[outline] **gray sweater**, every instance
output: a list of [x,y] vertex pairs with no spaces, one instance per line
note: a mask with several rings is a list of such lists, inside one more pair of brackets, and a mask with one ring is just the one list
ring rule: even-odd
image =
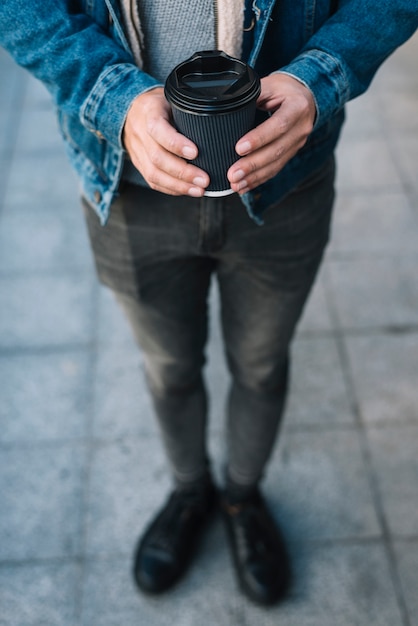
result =
[[215,16],[213,0],[153,0],[138,3],[139,14],[143,35],[143,56],[144,70],[159,80],[164,81],[172,69],[178,64],[199,50],[215,49]]

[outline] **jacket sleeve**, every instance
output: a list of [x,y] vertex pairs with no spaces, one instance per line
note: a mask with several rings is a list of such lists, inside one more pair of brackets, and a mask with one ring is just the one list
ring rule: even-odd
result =
[[58,107],[71,116],[78,117],[83,125],[90,131],[104,137],[115,146],[122,147],[122,131],[127,112],[134,98],[139,94],[159,85],[158,81],[136,67],[129,52],[123,46],[118,44],[92,19],[81,11],[80,2],[73,0],[33,0],[23,3],[18,0],[0,0],[0,43],[11,55],[19,65],[23,66],[46,85]]
[[278,71],[291,75],[310,88],[315,98],[317,113],[315,128],[319,127],[342,108],[345,103],[363,93],[368,87],[378,68],[387,57],[413,34],[418,26],[418,0],[340,0],[338,9],[310,39],[301,52],[294,60]]

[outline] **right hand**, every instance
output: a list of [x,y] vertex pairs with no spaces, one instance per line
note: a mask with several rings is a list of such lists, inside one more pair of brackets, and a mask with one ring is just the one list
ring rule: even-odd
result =
[[124,145],[132,162],[145,179],[152,189],[171,195],[188,195],[194,197],[201,197],[210,181],[207,173],[186,161],[196,158],[198,151],[196,145],[184,136],[175,130],[171,122],[171,109],[165,98],[163,88],[155,88],[136,97],[128,112],[123,132]]

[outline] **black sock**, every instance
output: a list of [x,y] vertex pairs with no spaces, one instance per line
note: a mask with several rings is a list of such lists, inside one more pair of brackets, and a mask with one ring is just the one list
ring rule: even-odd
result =
[[243,503],[253,498],[258,492],[258,483],[254,484],[246,485],[240,485],[233,481],[228,477],[226,483],[225,495],[227,500],[230,505],[233,505]]

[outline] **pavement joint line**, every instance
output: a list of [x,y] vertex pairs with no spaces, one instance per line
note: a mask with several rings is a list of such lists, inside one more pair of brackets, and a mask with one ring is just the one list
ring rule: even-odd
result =
[[94,349],[94,345],[92,341],[50,344],[43,344],[31,346],[26,344],[21,343],[2,345],[0,339],[0,359],[7,359],[11,357],[19,357],[30,356],[34,357],[39,356],[45,356],[71,353],[88,352]]
[[[86,555],[88,536],[88,515],[90,500],[90,492],[92,465],[94,451],[96,447],[94,443],[94,420],[96,404],[95,385],[95,381],[97,376],[98,358],[99,316],[99,310],[101,301],[99,284],[96,282],[93,287],[91,319],[91,342],[89,376],[89,394],[86,425],[86,449],[85,462],[83,468],[84,477],[81,497],[79,502],[80,524],[80,547],[84,556]],[[84,591],[86,579],[85,561],[83,560],[80,565],[80,573],[77,583],[75,606],[75,614],[79,623],[81,623],[84,610]]]
[[[373,463],[368,430],[362,413],[360,404],[357,394],[346,344],[346,338],[344,334],[337,338],[337,346],[343,374],[354,417],[359,427],[361,452],[366,470],[368,482],[370,486],[375,511],[382,535],[382,541],[385,548],[392,583],[397,604],[402,620],[403,626],[413,626],[409,614],[408,607],[404,593],[395,550],[388,522],[386,516],[376,473]],[[335,295],[329,280],[325,276],[325,293],[329,306],[331,318],[336,326],[340,326],[339,314],[335,301]]]
[[[11,567],[21,568],[25,567],[48,566],[54,566],[66,564],[75,564],[83,566],[90,563],[96,563],[120,560],[124,561],[132,556],[131,551],[120,551],[98,552],[97,553],[79,552],[75,554],[50,556],[48,557],[30,557],[0,559],[0,569],[5,569]],[[315,551],[323,549],[348,548],[355,547],[374,546],[378,546],[382,545],[382,537],[378,535],[371,535],[362,537],[350,536],[344,537],[312,539],[288,539],[288,543],[289,547],[297,546],[306,551]],[[405,538],[395,539],[400,543],[418,543],[418,537]],[[214,524],[220,523],[221,517],[219,513],[214,519]]]

